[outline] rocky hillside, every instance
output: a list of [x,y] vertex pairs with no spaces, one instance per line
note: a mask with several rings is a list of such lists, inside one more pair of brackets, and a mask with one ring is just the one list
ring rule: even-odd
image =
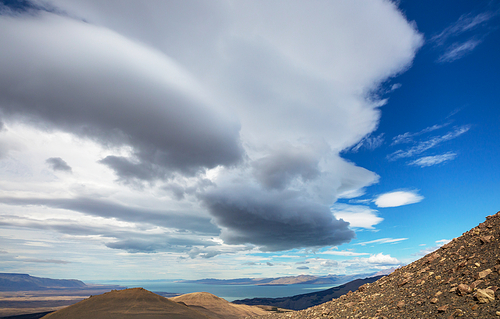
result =
[[427,318],[500,318],[500,211],[496,214],[487,217],[486,221],[432,253],[412,263],[397,270],[373,283],[363,285],[356,291],[315,307],[287,314],[273,314],[266,316],[267,319],[322,318]]

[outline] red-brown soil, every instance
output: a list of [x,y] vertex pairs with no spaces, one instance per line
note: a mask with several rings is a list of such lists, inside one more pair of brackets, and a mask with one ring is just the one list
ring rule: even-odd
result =
[[116,290],[104,294],[91,297],[73,305],[47,315],[42,319],[137,319],[141,318],[146,319],[158,319],[162,318],[177,319],[209,319],[203,314],[193,310],[184,305],[175,302],[141,288],[132,288],[134,289]]
[[207,292],[197,292],[170,298],[170,300],[177,302],[182,302],[193,309],[203,313],[212,318],[217,319],[237,319],[251,316],[255,316],[267,314],[269,312],[258,307],[253,306],[234,304]]

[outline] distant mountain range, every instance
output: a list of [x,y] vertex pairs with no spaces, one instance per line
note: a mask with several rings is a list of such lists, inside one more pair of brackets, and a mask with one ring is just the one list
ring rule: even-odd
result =
[[55,279],[36,277],[27,274],[9,273],[0,273],[0,291],[37,291],[48,290],[67,289],[76,290],[101,289],[99,290],[108,289],[121,289],[125,288],[115,285],[88,285],[79,280],[71,279]]
[[87,285],[81,281],[77,280],[65,280],[34,277],[27,274],[4,273],[0,273],[0,291],[36,291],[41,290],[52,289],[71,288],[69,289],[87,288]]
[[362,279],[356,279],[345,284],[325,290],[288,297],[276,298],[258,298],[239,300],[232,301],[236,304],[255,305],[265,305],[294,310],[299,310],[318,305],[339,297],[351,291],[356,291],[361,286],[367,283],[371,283],[383,277],[383,275],[372,277]]
[[218,285],[293,285],[297,284],[328,285],[340,285],[354,280],[388,274],[395,270],[392,268],[381,272],[350,275],[337,275],[317,276],[305,275],[270,278],[249,278],[227,279],[214,279],[188,280],[181,280],[177,282],[185,283],[207,284]]

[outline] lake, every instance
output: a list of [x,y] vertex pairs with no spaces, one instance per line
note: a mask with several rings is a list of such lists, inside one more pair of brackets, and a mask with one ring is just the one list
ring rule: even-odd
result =
[[166,280],[149,280],[141,281],[137,280],[131,281],[113,280],[115,281],[92,281],[87,283],[104,284],[110,284],[123,286],[129,288],[141,287],[150,291],[157,292],[165,292],[182,294],[196,292],[208,292],[225,299],[229,301],[240,299],[262,297],[268,298],[285,297],[308,293],[331,288],[335,286],[313,285],[301,284],[282,286],[266,286],[244,285],[219,285],[192,283],[183,283]]

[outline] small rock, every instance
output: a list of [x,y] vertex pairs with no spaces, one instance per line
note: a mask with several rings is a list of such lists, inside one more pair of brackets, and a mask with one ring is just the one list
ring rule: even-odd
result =
[[399,309],[405,306],[405,302],[401,300],[401,302],[400,300],[397,304],[397,308],[399,308]]
[[474,289],[478,287],[483,281],[484,280],[477,280],[475,281],[470,285],[471,289]]
[[405,279],[398,284],[399,288],[400,287],[406,284],[410,281],[410,278],[407,278]]
[[425,263],[429,263],[433,261],[437,258],[441,256],[437,253],[433,253],[435,254],[432,254],[426,257],[426,259],[424,263],[425,265]]
[[437,309],[439,313],[440,312],[446,312],[448,310],[449,306],[450,305],[444,305],[442,306]]
[[442,293],[443,292],[439,291],[435,293],[435,297],[437,297],[441,295]]
[[433,304],[436,304],[438,302],[438,298],[433,298],[429,301]]
[[480,240],[482,244],[489,243],[491,242],[492,236],[482,236],[481,235]]
[[477,263],[473,264],[477,267],[480,267],[480,263],[475,262]]
[[472,290],[468,285],[464,284],[459,284],[456,290],[458,294],[462,296],[467,294],[471,292],[472,292]]
[[492,270],[490,269],[485,269],[487,270],[482,271],[477,274],[477,278],[480,279],[487,277],[488,275],[492,273]]
[[495,293],[493,290],[489,289],[478,289],[474,296],[475,296],[479,303],[488,303],[495,300]]
[[440,280],[441,278],[441,276],[439,275],[435,277],[436,280]]
[[460,317],[462,317],[464,312],[460,309],[457,309],[455,310],[453,315]]

